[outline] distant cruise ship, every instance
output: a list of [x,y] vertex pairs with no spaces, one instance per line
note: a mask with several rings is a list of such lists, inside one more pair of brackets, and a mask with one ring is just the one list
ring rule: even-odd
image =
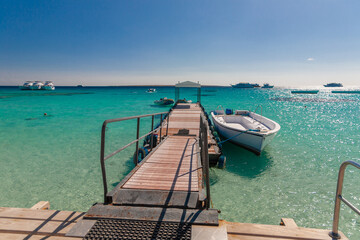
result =
[[342,87],[344,86],[340,83],[329,83],[325,85],[323,86],[325,87]]
[[231,85],[233,88],[254,88],[256,84],[246,83],[237,83],[239,84]]

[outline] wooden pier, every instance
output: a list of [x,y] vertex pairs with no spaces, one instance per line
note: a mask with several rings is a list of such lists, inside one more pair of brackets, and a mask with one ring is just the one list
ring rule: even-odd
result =
[[[73,229],[77,223],[81,224],[84,228],[83,217],[86,213],[67,211],[60,211],[44,209],[22,208],[6,208],[0,207],[0,240],[59,240],[78,240],[83,239],[83,236],[65,236],[73,233]],[[281,239],[286,240],[332,240],[328,235],[329,230],[306,228],[298,227],[292,219],[285,218],[281,220],[281,225],[271,225],[240,223],[236,223],[219,220],[219,226],[191,225],[191,240],[206,240],[210,239],[223,240],[277,240]],[[347,240],[348,238],[341,233],[341,239]],[[125,238],[117,238],[120,239],[127,239]]]
[[[85,213],[48,210],[38,207],[34,209],[0,208],[0,239],[56,239],[60,240],[81,239],[225,239],[261,240],[286,239],[290,240],[299,239],[308,240],[323,239],[331,239],[328,234],[329,230],[310,229],[298,227],[292,219],[282,219],[282,224],[278,226],[243,223],[232,223],[217,219],[219,210],[211,208],[209,173],[209,153],[218,154],[217,144],[213,142],[203,109],[199,103],[180,103],[175,106],[161,123],[160,128],[152,130],[151,134],[158,134],[158,145],[151,149],[150,153],[111,191],[107,192],[105,167],[102,166],[104,180],[104,203],[98,203],[94,205]],[[102,155],[101,162],[103,164],[108,157]],[[141,137],[137,136],[137,148]],[[341,233],[343,240],[347,238]],[[101,146],[106,148],[103,141]],[[106,129],[105,123],[102,129]],[[138,118],[138,127],[140,122]]]

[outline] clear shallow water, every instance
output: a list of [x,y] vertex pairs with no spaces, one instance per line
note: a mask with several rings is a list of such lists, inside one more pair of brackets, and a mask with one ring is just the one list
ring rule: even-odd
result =
[[[227,169],[211,169],[211,188],[212,200],[215,208],[221,209],[221,218],[230,221],[236,221],[269,224],[279,224],[281,216],[293,218],[299,226],[331,229],[338,168],[344,160],[360,161],[360,95],[331,94],[328,89],[322,89],[318,95],[292,95],[289,89],[254,89],[202,88],[202,103],[207,111],[213,110],[219,105],[229,108],[254,110],[260,103],[263,107],[263,115],[279,122],[282,128],[280,132],[259,157],[230,143],[224,144],[224,151],[227,157]],[[32,92],[2,87],[0,91],[0,206],[9,207],[30,207],[41,199],[50,201],[52,209],[86,211],[93,203],[102,201],[102,183],[99,160],[100,144],[100,133],[102,122],[106,119],[165,111],[169,108],[153,106],[153,101],[162,97],[174,97],[174,89],[169,87],[159,88],[157,93],[149,94],[145,93],[147,88],[58,88],[53,92]],[[107,134],[108,153],[127,143],[135,137],[136,121],[117,124],[110,124]],[[109,184],[116,185],[133,167],[132,161],[133,147],[107,161]],[[360,239],[359,218],[345,206],[341,208],[340,229],[351,239]],[[359,207],[360,187],[359,189],[360,173],[350,166],[345,175],[344,196]],[[181,96],[196,101],[196,90],[181,90]],[[149,120],[140,123],[149,127]],[[144,134],[150,128],[142,130]]]

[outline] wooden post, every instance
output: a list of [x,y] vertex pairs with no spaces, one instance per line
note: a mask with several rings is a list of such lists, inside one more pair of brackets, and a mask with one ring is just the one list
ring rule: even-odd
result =
[[50,202],[48,201],[39,201],[39,202],[35,204],[35,205],[31,207],[31,209],[38,210],[49,210],[50,208]]

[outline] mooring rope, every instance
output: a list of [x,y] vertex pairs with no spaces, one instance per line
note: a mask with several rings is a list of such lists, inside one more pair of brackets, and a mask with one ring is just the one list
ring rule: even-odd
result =
[[256,132],[260,132],[258,130],[250,129],[243,132],[240,132],[240,133],[233,136],[220,142],[217,143],[220,144],[221,144],[230,140],[233,139],[233,138],[238,136],[244,133],[251,132],[251,131]]

